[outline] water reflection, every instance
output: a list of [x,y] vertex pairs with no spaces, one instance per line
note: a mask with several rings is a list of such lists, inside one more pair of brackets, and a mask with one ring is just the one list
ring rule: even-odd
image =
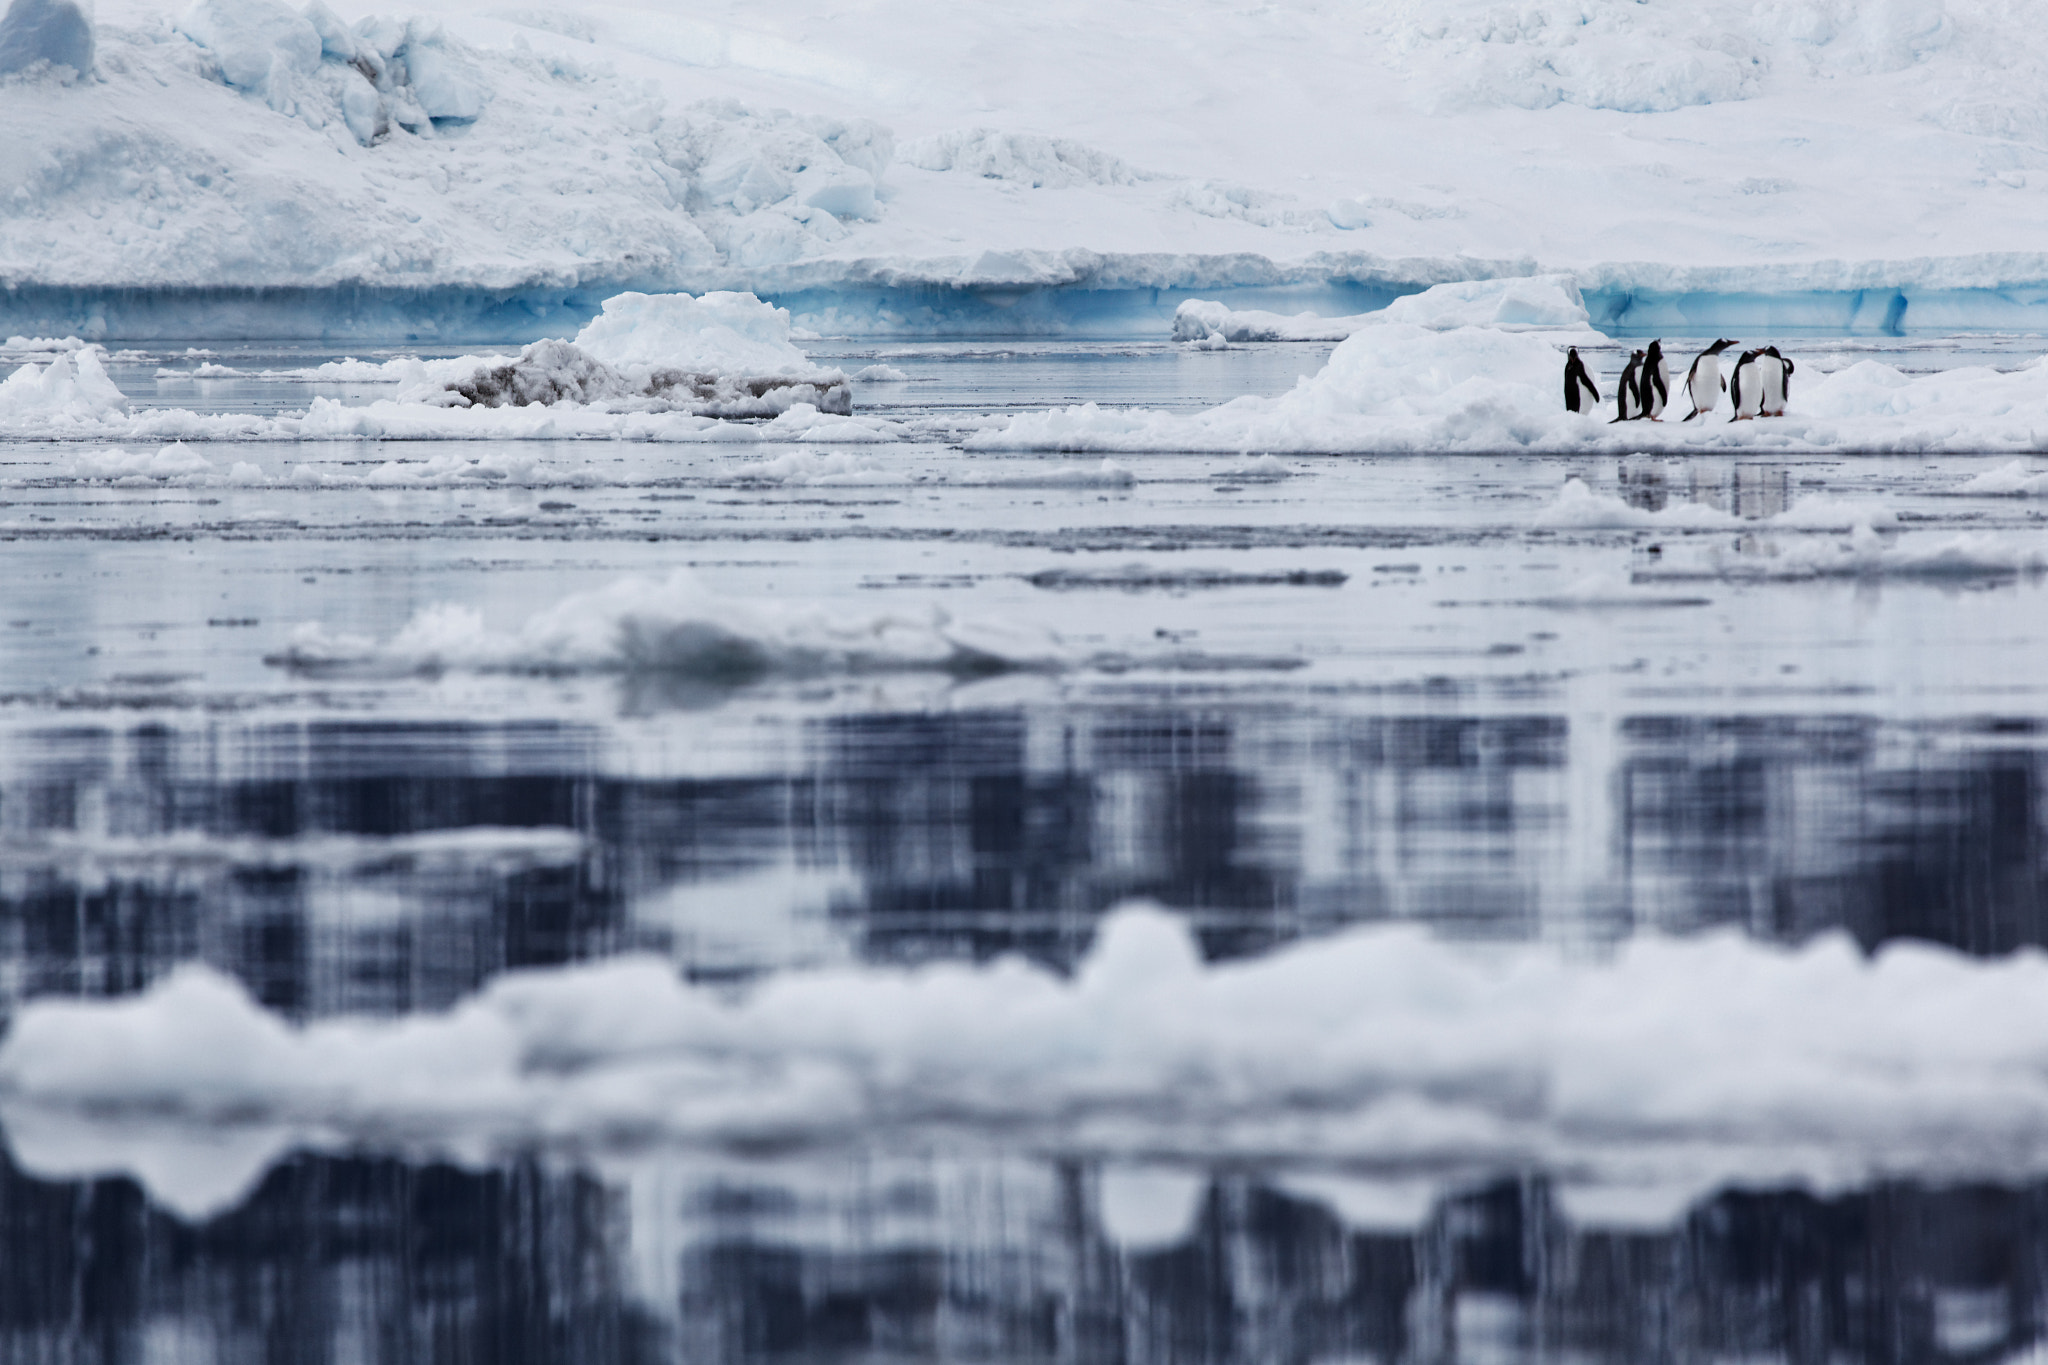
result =
[[2048,1314],[2048,1185],[1932,1189],[1900,1183],[1827,1198],[1801,1192],[1722,1192],[1654,1227],[1609,1226],[1573,1215],[1564,1191],[1525,1177],[1423,1203],[1405,1227],[1342,1217],[1343,1203],[1250,1173],[1187,1177],[1180,1227],[1156,1237],[1114,1172],[1080,1162],[880,1160],[822,1170],[667,1166],[604,1174],[520,1162],[478,1171],[381,1159],[299,1156],[277,1166],[241,1208],[195,1227],[155,1211],[126,1179],[47,1184],[0,1165],[0,1360],[575,1361],[1035,1360],[1080,1362],[1489,1361],[1976,1361],[2003,1358],[2041,1337]]
[[296,1017],[441,1007],[501,970],[652,947],[704,978],[852,957],[893,962],[1018,952],[1065,968],[1085,951],[1101,911],[1127,897],[1149,896],[1189,913],[1210,957],[1237,956],[1354,921],[1413,917],[1457,935],[1582,937],[1727,924],[1789,940],[1840,926],[1868,945],[1907,935],[1987,953],[2045,941],[2042,761],[2030,718],[1904,723],[1857,715],[1353,715],[1283,706],[1210,710],[1160,703],[839,717],[797,724],[787,760],[720,777],[622,772],[602,726],[339,723],[21,730],[0,745],[0,1006],[42,993],[120,994],[138,989],[176,961],[201,957],[241,976],[265,1003]]

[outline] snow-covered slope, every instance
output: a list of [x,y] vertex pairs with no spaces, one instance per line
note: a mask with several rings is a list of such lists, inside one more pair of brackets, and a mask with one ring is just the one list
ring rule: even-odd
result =
[[1869,325],[2025,321],[2047,306],[2048,36],[2027,7],[1990,0],[1700,0],[1684,5],[1613,0],[1382,0],[1369,4],[1130,0],[1110,20],[1080,0],[1010,5],[652,0],[557,7],[409,0],[288,9],[272,0],[103,0],[91,76],[35,66],[0,79],[0,267],[10,330],[133,329],[142,313],[119,290],[314,290],[318,307],[266,295],[265,308],[330,313],[335,289],[370,327],[392,296],[430,289],[475,314],[510,297],[589,308],[618,287],[755,289],[831,326],[913,326],[971,304],[986,321],[1037,289],[1207,292],[1305,287],[1319,312],[1360,312],[1415,284],[1553,269],[1575,274],[1597,321],[1709,316],[1714,308]]

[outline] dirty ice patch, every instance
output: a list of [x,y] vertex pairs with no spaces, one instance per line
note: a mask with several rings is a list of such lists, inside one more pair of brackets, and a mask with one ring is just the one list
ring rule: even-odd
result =
[[912,670],[972,675],[1057,664],[1067,653],[1046,634],[955,620],[936,607],[925,613],[889,612],[855,618],[804,605],[730,598],[710,591],[685,570],[661,579],[633,576],[596,590],[572,595],[509,631],[491,629],[474,609],[444,604],[423,610],[386,642],[331,633],[317,623],[303,624],[268,662],[276,666],[322,674],[385,676],[454,670],[540,674],[610,673],[657,674],[711,687],[742,686],[769,679]]
[[[1359,928],[1250,960],[1206,965],[1184,921],[1156,909],[1126,906],[1104,920],[1092,951],[1070,979],[1010,957],[990,964],[844,965],[776,974],[744,993],[690,984],[652,956],[506,973],[448,1012],[391,1019],[344,1016],[297,1027],[259,1005],[240,983],[204,966],[183,966],[140,995],[112,1001],[46,997],[24,1005],[0,1050],[0,1114],[17,1161],[46,1179],[127,1170],[188,1213],[223,1206],[287,1145],[437,1152],[657,1142],[718,1150],[975,1140],[1045,1150],[1200,1161],[1268,1159],[1455,1180],[1506,1169],[1549,1168],[1592,1190],[1802,1181],[1827,1189],[1884,1177],[2015,1179],[2048,1172],[2048,960],[2033,950],[1986,962],[1928,945],[1896,943],[1868,958],[1839,933],[1792,950],[1725,932],[1691,939],[1634,938],[1603,962],[1545,944],[1451,945],[1409,925]],[[187,1175],[147,1163],[181,1133],[234,1153]]]

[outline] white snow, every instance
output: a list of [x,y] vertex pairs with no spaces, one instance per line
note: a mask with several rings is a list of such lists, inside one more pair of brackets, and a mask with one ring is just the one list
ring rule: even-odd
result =
[[[1828,935],[1792,950],[1725,933],[1684,940],[1637,937],[1601,963],[1542,944],[1448,945],[1411,926],[1365,927],[1246,961],[1205,967],[1183,922],[1152,908],[1128,907],[1108,917],[1083,968],[1069,981],[1014,960],[905,969],[851,965],[778,973],[743,995],[685,984],[667,962],[643,957],[504,975],[450,1012],[394,1020],[342,1017],[296,1028],[256,1004],[239,984],[203,966],[183,966],[141,995],[115,1001],[44,997],[22,1007],[0,1052],[0,1105],[19,1158],[31,1171],[93,1171],[117,1145],[78,1139],[136,1121],[340,1148],[367,1141],[440,1151],[534,1142],[830,1145],[846,1137],[916,1143],[925,1131],[1152,1159],[1290,1159],[1442,1173],[1525,1165],[1568,1170],[1588,1189],[1802,1180],[1825,1188],[1875,1177],[2020,1178],[2048,1167],[2048,960],[2034,950],[1987,962],[1926,945],[1894,943],[1867,960],[1845,936]],[[157,1185],[176,1207],[207,1204],[195,1191]],[[1132,1208],[1134,1236],[1155,1222]]]

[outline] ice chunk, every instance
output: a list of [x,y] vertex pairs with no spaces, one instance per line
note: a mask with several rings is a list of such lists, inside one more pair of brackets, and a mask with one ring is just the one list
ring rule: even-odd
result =
[[1173,323],[1174,340],[1202,345],[1217,336],[1226,342],[1283,341],[1343,341],[1367,326],[1395,323],[1445,330],[1462,327],[1488,327],[1509,330],[1568,330],[1581,334],[1592,331],[1589,316],[1575,280],[1567,274],[1445,283],[1397,300],[1379,312],[1333,317],[1305,313],[1289,316],[1258,310],[1234,310],[1217,301],[1190,299],[1179,304]]
[[819,371],[792,342],[789,312],[765,303],[751,293],[716,291],[701,295],[624,293],[605,300],[600,315],[579,332],[573,342],[587,354],[627,373],[664,369],[713,374],[813,376]]
[[323,48],[321,35],[312,22],[276,0],[197,0],[176,20],[176,30],[212,53],[227,84],[246,90],[260,93],[268,90],[274,65],[295,74],[309,74],[319,66]]
[[549,404],[566,401],[584,403],[635,396],[635,390],[618,372],[572,344],[557,340],[545,340],[529,345],[515,361],[479,369],[467,379],[448,386],[448,390],[473,404],[491,406]]
[[1570,275],[1554,274],[1529,277],[1467,281],[1438,285],[1420,293],[1398,299],[1375,316],[1388,323],[1406,323],[1439,330],[1461,327],[1590,330],[1589,316],[1576,281]]
[[26,363],[0,383],[0,429],[86,422],[125,412],[128,402],[108,377],[97,350],[89,348],[57,355],[44,366]]
[[0,73],[23,71],[39,62],[68,67],[82,75],[94,69],[94,30],[90,19],[74,0],[14,0],[0,20]]
[[486,85],[460,47],[449,39],[439,23],[414,18],[409,24],[402,53],[411,94],[425,115],[434,120],[471,121],[481,114],[486,98]]
[[1326,317],[1306,312],[1291,316],[1260,310],[1234,310],[1217,301],[1190,299],[1180,303],[1173,321],[1173,339],[1204,349],[1227,349],[1229,343],[1272,341],[1307,342],[1344,340],[1360,328],[1371,324],[1376,314]]
[[309,0],[301,12],[320,37],[323,56],[343,63],[354,62],[362,49],[351,29],[321,0]]

